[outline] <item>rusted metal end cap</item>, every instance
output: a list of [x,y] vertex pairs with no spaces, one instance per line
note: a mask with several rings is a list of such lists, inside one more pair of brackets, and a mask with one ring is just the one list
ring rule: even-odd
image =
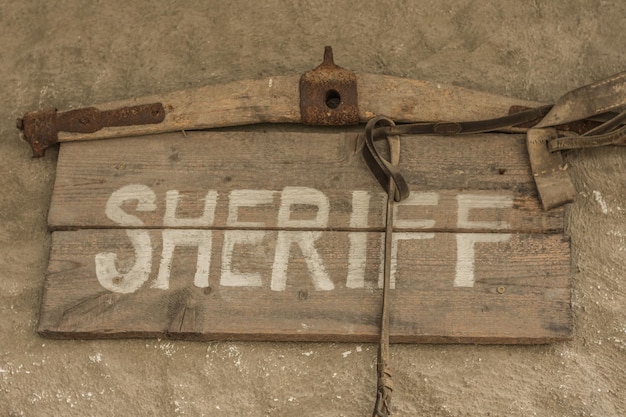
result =
[[57,109],[44,109],[46,110],[35,111],[25,114],[22,119],[18,119],[16,124],[18,129],[22,130],[23,134],[23,139],[31,146],[33,153],[33,157],[43,157],[47,148],[56,144],[58,140],[57,133],[56,117],[57,113]]
[[338,66],[334,63],[332,50],[331,46],[325,46],[323,63],[316,68],[303,74],[300,80],[300,109],[303,124],[312,125],[325,125],[330,126],[355,125],[359,123],[357,88],[356,76],[353,72]]
[[44,156],[46,149],[58,142],[58,131],[88,134],[96,132],[102,128],[109,127],[154,124],[162,122],[165,117],[165,109],[161,102],[124,107],[111,110],[102,111],[94,107],[81,108],[60,113],[55,109],[49,109],[27,113],[22,119],[18,119],[16,124],[17,128],[23,131],[23,139],[31,145],[34,157],[40,157]]

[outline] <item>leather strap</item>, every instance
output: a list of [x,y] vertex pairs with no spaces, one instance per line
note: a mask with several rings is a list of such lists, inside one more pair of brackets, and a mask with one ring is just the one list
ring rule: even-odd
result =
[[[390,317],[389,297],[391,277],[391,261],[393,226],[393,206],[397,192],[394,177],[390,177],[387,186],[386,226],[384,240],[384,269],[379,346],[377,357],[377,370],[378,376],[376,401],[372,417],[386,417],[391,415],[391,398],[393,390],[392,374],[389,363],[390,359],[389,349]],[[385,163],[394,168],[398,166],[400,155],[400,136],[388,136],[390,160],[382,159]],[[384,119],[372,122],[373,126]]]
[[582,136],[590,136],[602,134],[606,133],[619,127],[626,119],[626,109],[624,111],[607,120],[603,123],[596,127],[585,132]]
[[571,136],[561,137],[553,139],[548,142],[548,148],[550,152],[554,152],[563,150],[576,149],[599,147],[609,145],[626,145],[626,126],[608,133],[598,135],[586,136]]
[[502,117],[477,121],[457,122],[429,122],[398,125],[388,123],[386,127],[376,128],[373,137],[374,141],[383,139],[389,135],[409,135],[416,134],[452,135],[480,133],[500,130],[527,123],[541,120],[551,109],[553,105],[548,105],[530,109]]
[[620,127],[626,119],[626,110],[606,122],[580,136],[573,135],[555,138],[548,142],[548,151],[553,152],[571,149],[576,149],[598,147],[609,145],[626,145],[626,126]]

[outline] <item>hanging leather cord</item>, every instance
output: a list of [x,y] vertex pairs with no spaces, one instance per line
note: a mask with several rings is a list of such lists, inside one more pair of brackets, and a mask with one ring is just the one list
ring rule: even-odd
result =
[[382,299],[379,345],[377,356],[377,392],[376,401],[372,417],[386,417],[390,415],[391,399],[393,390],[392,373],[390,367],[389,337],[390,325],[389,297],[391,277],[391,263],[393,224],[393,207],[394,201],[400,201],[408,196],[409,191],[406,182],[397,168],[400,156],[400,139],[398,135],[387,136],[387,140],[389,148],[389,160],[385,159],[374,145],[374,130],[377,125],[394,126],[394,122],[389,119],[378,117],[369,121],[366,127],[363,154],[368,165],[380,183],[386,187],[387,195],[386,216],[384,242],[384,265]]
[[[378,376],[377,387],[377,394],[373,417],[388,417],[391,413],[391,398],[393,390],[392,372],[390,366],[389,337],[390,329],[389,294],[390,290],[391,272],[392,235],[393,231],[393,208],[395,189],[394,179],[390,179],[389,184],[386,211],[386,219],[384,261],[383,288],[381,314],[380,334],[377,358],[377,372]],[[394,147],[398,149],[396,153],[399,158],[399,136],[390,137],[389,143],[392,156],[392,163],[394,158]],[[391,144],[394,142],[398,145]]]

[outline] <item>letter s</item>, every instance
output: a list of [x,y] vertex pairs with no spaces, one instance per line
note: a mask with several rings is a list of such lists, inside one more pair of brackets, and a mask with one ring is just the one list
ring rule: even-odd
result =
[[96,253],[95,260],[96,276],[101,285],[109,291],[120,293],[131,293],[137,291],[148,279],[151,273],[152,259],[152,248],[150,236],[147,230],[126,230],[127,235],[131,241],[135,251],[135,262],[132,268],[126,273],[120,273],[116,268],[117,254],[113,253]]

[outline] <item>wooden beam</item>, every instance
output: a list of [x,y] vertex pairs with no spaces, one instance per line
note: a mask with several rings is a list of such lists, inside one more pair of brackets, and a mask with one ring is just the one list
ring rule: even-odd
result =
[[[267,77],[263,79],[238,81],[226,84],[205,86],[181,91],[98,104],[93,106],[100,110],[108,110],[143,104],[162,103],[166,112],[165,120],[158,124],[131,126],[107,127],[93,133],[60,132],[58,136],[60,142],[122,137],[188,130],[204,129],[265,123],[300,123],[299,96],[299,75]],[[377,115],[383,115],[400,122],[431,121],[443,120],[450,121],[464,121],[486,119],[507,115],[511,106],[537,107],[542,103],[507,97],[429,81],[415,80],[376,74],[356,73],[360,122],[365,122]]]

